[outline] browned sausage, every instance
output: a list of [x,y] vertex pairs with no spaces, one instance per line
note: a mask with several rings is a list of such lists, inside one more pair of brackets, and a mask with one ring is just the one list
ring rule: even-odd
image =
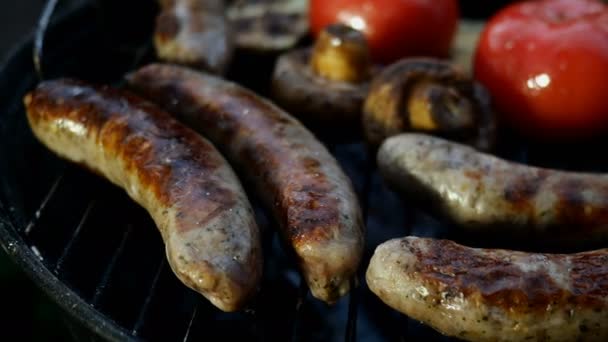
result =
[[97,87],[73,80],[45,81],[24,98],[28,120],[36,137],[51,150],[63,158],[83,165],[106,177],[111,182],[123,188],[132,198],[149,212],[159,229],[165,244],[167,257],[173,271],[184,284],[201,293],[220,309],[230,311],[240,309],[255,291],[261,276],[262,265],[259,234],[252,210],[239,181],[226,161],[209,142],[155,106],[128,93],[105,87]]
[[608,341],[608,253],[606,249],[575,254],[540,254],[501,250],[468,248],[450,241],[407,237],[388,241],[377,248],[367,272],[367,282],[371,290],[390,306],[415,319],[427,323],[444,334],[474,341]]
[[386,140],[378,152],[378,163],[380,171],[389,184],[414,198],[430,202],[441,214],[470,231],[515,234],[526,236],[535,235],[544,239],[560,240],[564,243],[575,245],[587,240],[608,237],[608,175],[560,171],[514,163],[483,153],[461,144],[422,134],[403,134]]
[[223,73],[227,67],[232,57],[234,47],[232,31],[226,17],[223,0],[160,0],[161,12],[157,19],[154,40],[157,53],[160,59],[174,63],[187,65],[207,70],[216,73]]
[[147,66],[128,76],[129,84],[141,94],[160,105],[200,132],[221,148],[227,157],[256,188],[259,195],[272,211],[286,241],[294,250],[304,275],[314,296],[328,302],[334,302],[349,290],[349,281],[357,269],[363,251],[363,224],[359,205],[350,181],[324,146],[299,122],[271,103],[238,85],[213,76],[176,66],[155,64]]

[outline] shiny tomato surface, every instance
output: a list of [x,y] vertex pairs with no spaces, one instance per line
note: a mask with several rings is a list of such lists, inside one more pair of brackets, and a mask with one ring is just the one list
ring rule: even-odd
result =
[[495,105],[505,122],[524,134],[541,138],[578,138],[591,136],[607,130],[608,126],[608,6],[596,0],[541,0],[514,4],[503,9],[488,22],[480,38],[474,60],[474,73],[476,78],[487,87],[492,95]]
[[447,57],[457,28],[459,14],[458,1],[454,0],[310,0],[310,24],[312,32],[316,36],[324,28],[332,23],[341,22],[364,32],[368,41],[373,59],[380,63],[389,63],[406,56],[426,56]]

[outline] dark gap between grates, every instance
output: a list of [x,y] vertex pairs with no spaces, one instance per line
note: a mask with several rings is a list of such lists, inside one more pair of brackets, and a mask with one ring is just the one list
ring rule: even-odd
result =
[[52,184],[48,192],[44,197],[41,203],[36,210],[32,216],[32,217],[26,226],[24,230],[24,235],[29,235],[32,231],[37,223],[40,216],[46,208],[49,201],[55,194],[62,180],[65,173],[61,172],[56,179]]
[[165,263],[156,284],[154,297],[152,297],[146,310],[144,319],[140,323],[138,331],[140,336],[145,337],[150,340],[167,341],[179,341],[185,338],[185,331],[188,331],[194,323],[195,319],[194,311],[196,310],[198,301],[202,300],[197,293],[184,287],[181,283],[171,271],[167,263]]
[[185,334],[182,340],[184,342],[185,342],[189,341],[190,333],[194,322],[197,317],[198,310],[198,306],[197,304],[192,312],[192,313],[191,317],[188,323]]
[[53,271],[56,274],[60,273],[61,270],[66,258],[68,257],[72,249],[72,246],[76,243],[82,229],[85,225],[95,204],[93,199],[86,208],[84,212],[81,216],[81,218],[77,226],[74,230],[69,240],[65,245],[63,251],[59,257]]
[[146,291],[147,293],[146,297],[142,305],[136,321],[133,327],[132,332],[133,335],[138,336],[140,330],[144,324],[146,317],[148,313],[148,308],[154,297],[157,291],[158,282],[166,264],[166,257],[162,256],[157,270],[152,280],[148,290]]
[[[44,210],[35,211],[30,221],[36,223],[29,226],[29,232],[27,239],[32,247],[41,251],[41,256],[47,265],[54,267],[65,250],[66,244],[74,234],[74,230],[78,227],[83,214],[93,198],[91,190],[95,190],[95,185],[100,183],[93,180],[93,176],[75,167],[69,167],[65,176],[65,180],[60,182],[53,194],[46,202]],[[33,208],[40,208],[41,203],[27,205]],[[38,246],[45,246],[41,250]]]
[[123,203],[128,209],[128,214],[122,217],[114,217],[116,226],[112,228],[120,232],[133,227],[125,243],[121,254],[113,268],[109,281],[105,286],[102,294],[98,296],[97,308],[102,312],[111,317],[122,326],[130,330],[135,324],[140,314],[141,307],[145,302],[150,288],[158,269],[158,261],[164,258],[164,247],[156,227],[146,212],[134,203]]
[[111,279],[111,276],[117,262],[120,258],[124,249],[127,240],[131,233],[133,228],[132,225],[128,225],[125,230],[115,251],[109,260],[107,266],[102,275],[99,281],[95,287],[93,297],[91,302],[93,306],[97,306],[98,303],[108,283]]

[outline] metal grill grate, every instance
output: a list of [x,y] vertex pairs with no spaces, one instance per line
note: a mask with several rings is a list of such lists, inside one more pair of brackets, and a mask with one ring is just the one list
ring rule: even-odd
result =
[[[360,143],[325,142],[353,181],[365,213],[367,226],[367,247],[357,281],[359,286],[333,307],[328,307],[311,297],[289,254],[284,252],[272,223],[254,195],[250,194],[262,232],[265,255],[264,276],[260,292],[247,311],[236,313],[221,313],[200,296],[182,285],[167,266],[162,242],[153,222],[142,209],[130,201],[125,193],[86,171],[59,160],[35,141],[27,125],[21,102],[23,95],[36,84],[36,79],[30,56],[32,45],[27,41],[0,72],[0,93],[7,95],[0,99],[0,171],[0,229],[3,245],[19,264],[61,305],[88,328],[111,340],[135,339],[177,341],[240,339],[294,341],[383,341],[448,340],[430,329],[397,313],[382,303],[365,287],[364,272],[375,246],[391,238],[412,234],[421,236],[454,237],[453,230],[416,209],[415,203],[404,201],[384,186],[364,145]],[[95,24],[98,11],[87,6],[58,21],[47,37],[45,55],[45,77],[74,76],[93,81],[108,83],[117,82],[133,64],[133,51],[139,53],[138,60],[146,60],[141,50],[123,48],[118,36],[107,38],[105,28]],[[501,154],[509,158],[541,165],[605,171],[607,164],[590,157],[596,151],[579,146],[566,146],[549,149],[545,146],[528,147],[526,142],[511,139],[501,150]],[[143,25],[142,32],[150,29],[148,22],[139,22],[142,4],[134,0],[132,16],[126,8],[130,26]],[[247,60],[238,60],[240,70],[252,69]],[[112,46],[98,43],[112,41]],[[254,76],[238,75],[243,79]]]

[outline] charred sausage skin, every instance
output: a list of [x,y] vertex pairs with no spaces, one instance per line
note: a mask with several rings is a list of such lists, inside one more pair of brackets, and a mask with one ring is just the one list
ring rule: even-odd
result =
[[422,134],[403,134],[387,139],[379,150],[378,163],[380,171],[389,184],[409,195],[427,200],[442,214],[467,230],[493,232],[499,231],[530,236],[549,237],[574,245],[590,240],[608,238],[608,175],[570,172],[534,167],[507,161],[488,154],[481,153],[465,145]]
[[351,277],[355,274],[363,251],[363,225],[361,211],[350,181],[324,146],[299,122],[268,101],[240,86],[213,76],[176,66],[154,64],[145,67],[127,77],[131,87],[144,96],[154,101],[220,146],[227,157],[253,185],[264,202],[272,211],[287,244],[293,248],[300,267],[313,295],[317,298],[332,303],[349,291]]
[[201,293],[219,308],[225,311],[239,310],[256,291],[261,275],[262,260],[259,234],[252,210],[238,179],[226,161],[209,142],[153,105],[126,92],[104,87],[91,86],[79,81],[64,79],[43,82],[24,99],[30,126],[37,138],[52,151],[65,159],[84,165],[124,189],[132,198],[149,212],[159,229],[165,244],[168,261],[174,272],[185,285]]
[[472,341],[606,341],[608,336],[608,250],[604,249],[576,254],[543,254],[491,249],[479,249],[462,246],[452,241],[410,237],[388,241],[377,248],[367,271],[367,282],[371,290],[390,306],[399,311],[428,324],[444,334]]

